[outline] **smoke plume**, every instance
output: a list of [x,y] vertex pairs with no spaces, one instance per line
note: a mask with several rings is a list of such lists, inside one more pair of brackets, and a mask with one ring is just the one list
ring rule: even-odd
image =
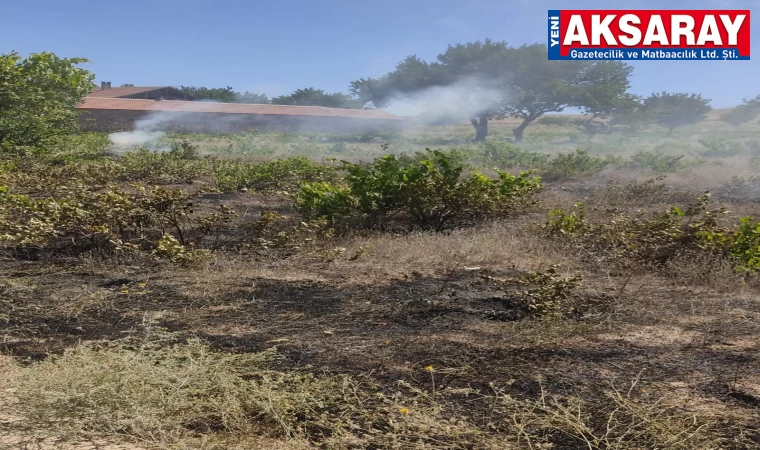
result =
[[[222,116],[200,112],[205,110],[203,103],[220,103],[209,100],[187,102],[183,105],[184,111],[160,111],[152,112],[135,121],[133,131],[109,133],[109,139],[112,143],[110,150],[114,153],[120,154],[139,147],[145,148],[154,151],[167,151],[171,148],[163,143],[162,139],[168,130],[177,131],[195,131],[202,129],[207,132],[228,132],[235,131],[235,125],[239,124],[243,117],[230,115]],[[196,108],[198,113],[191,110]]]
[[505,95],[504,89],[499,89],[497,81],[469,77],[462,79],[451,85],[429,87],[409,94],[400,92],[392,95],[390,100],[391,105],[384,110],[400,116],[416,116],[427,123],[462,123],[470,116],[497,109],[502,102]]

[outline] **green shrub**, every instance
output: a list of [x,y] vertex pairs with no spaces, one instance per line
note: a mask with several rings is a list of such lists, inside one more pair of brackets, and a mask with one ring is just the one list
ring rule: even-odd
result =
[[220,226],[229,221],[232,213],[223,211],[201,215],[194,210],[190,195],[180,190],[170,190],[160,187],[147,188],[135,186],[137,192],[129,193],[117,187],[111,187],[101,192],[92,192],[84,188],[74,190],[67,196],[56,198],[33,198],[26,195],[10,193],[7,188],[0,188],[0,241],[4,247],[18,250],[29,249],[57,251],[70,250],[96,250],[107,253],[119,250],[137,250],[143,247],[151,248],[160,237],[171,233],[181,246],[195,244],[204,236],[218,232]]
[[[451,148],[444,150],[438,150],[440,154],[445,156],[450,159],[453,164],[464,165],[470,160],[475,159],[479,156],[474,150],[467,148]],[[397,157],[399,164],[404,165],[416,164],[430,159],[430,153],[427,149],[426,151],[418,151],[410,155],[403,153],[399,154]],[[389,144],[384,144],[380,146],[384,153],[388,154]]]
[[542,166],[550,159],[548,154],[524,151],[517,147],[508,143],[486,141],[482,146],[483,154],[488,162],[495,165],[500,168],[504,169],[516,167],[527,169],[537,168]]
[[692,251],[722,255],[732,260],[737,270],[741,272],[754,272],[760,269],[760,223],[748,217],[741,218],[738,228],[732,229],[719,225],[717,216],[729,213],[723,208],[708,210],[710,194],[705,193],[685,209],[673,207],[663,212],[632,215],[617,211],[604,223],[591,223],[586,221],[583,205],[577,202],[572,212],[554,210],[549,213],[544,229],[551,234],[573,239],[596,256],[614,259],[626,266],[630,262],[652,266],[660,266],[679,254]]
[[684,163],[682,161],[685,155],[667,155],[659,151],[657,152],[640,152],[634,155],[631,160],[629,166],[636,169],[647,169],[659,173],[672,173],[684,167]]
[[581,149],[577,149],[575,153],[559,154],[542,165],[539,172],[544,180],[553,181],[571,179],[591,175],[599,172],[611,164],[612,158],[602,158],[589,155],[587,150]]
[[710,199],[710,193],[705,193],[685,209],[673,207],[664,212],[655,212],[648,215],[640,214],[633,216],[618,214],[610,221],[610,225],[605,227],[605,237],[617,245],[622,251],[643,261],[657,265],[666,261],[685,249],[717,250],[719,243],[709,236],[720,236],[724,230],[718,226],[717,219],[719,215],[729,213],[723,207],[713,211],[707,209]]
[[423,229],[441,230],[453,221],[479,220],[485,217],[499,215],[534,203],[532,196],[541,189],[540,180],[529,172],[524,172],[517,176],[499,171],[499,180],[494,180],[474,171],[468,176],[462,176],[464,166],[455,162],[451,157],[442,152],[428,150],[429,159],[417,161],[401,160],[392,154],[379,158],[369,165],[356,164],[343,161],[343,167],[348,173],[343,186],[325,183],[305,183],[295,197],[296,205],[308,215],[328,218],[335,223],[349,216],[359,216],[367,226],[385,226],[394,220],[409,223]]
[[349,187],[332,184],[324,182],[306,182],[301,184],[300,190],[296,194],[296,204],[303,210],[316,217],[328,217],[334,221],[352,214],[358,207],[358,201]]
[[497,279],[487,276],[482,277],[492,283],[506,294],[506,301],[507,305],[528,317],[547,318],[560,318],[573,316],[577,317],[596,302],[590,298],[584,298],[576,293],[583,279],[582,275],[578,273],[568,277],[563,277],[557,272],[558,266],[553,266],[543,272],[528,272],[517,278],[505,279]]
[[737,263],[740,271],[760,271],[760,221],[755,223],[751,217],[742,217],[740,221],[739,229],[734,234],[731,240],[730,247],[730,253]]
[[207,174],[210,169],[210,159],[198,159],[194,147],[189,145],[177,144],[168,152],[158,152],[139,147],[135,152],[128,153],[114,161],[119,168],[120,173],[116,178],[121,181],[141,181],[152,184],[189,184]]
[[706,149],[698,152],[701,155],[707,157],[728,157],[746,153],[748,149],[743,143],[712,139],[703,139],[698,142]]
[[157,246],[153,253],[153,255],[160,259],[167,259],[179,264],[187,265],[199,262],[207,258],[211,255],[210,251],[205,249],[188,249],[170,234],[164,234],[161,239],[157,242]]
[[341,141],[334,144],[328,148],[328,152],[330,153],[337,154],[342,154],[347,153],[348,149],[346,145],[346,143]]
[[329,240],[333,235],[334,230],[329,225],[326,219],[318,218],[307,221],[300,221],[284,216],[272,211],[267,211],[258,219],[248,223],[244,228],[246,236],[246,243],[242,246],[246,248],[273,249],[302,249],[321,241]]
[[197,147],[186,140],[184,140],[178,143],[172,143],[171,149],[169,153],[172,156],[179,159],[194,160],[199,158]]
[[237,161],[222,160],[214,163],[213,170],[217,188],[224,192],[236,191],[245,188],[265,189],[272,188],[282,188],[296,184],[302,181],[320,181],[331,180],[334,176],[335,171],[330,167],[316,163],[304,157],[295,157],[291,158],[280,159],[259,163],[248,163]]
[[582,202],[575,203],[571,212],[567,213],[561,209],[554,209],[548,213],[548,218],[543,227],[553,234],[574,234],[589,230],[589,225],[585,218],[586,216],[586,209]]

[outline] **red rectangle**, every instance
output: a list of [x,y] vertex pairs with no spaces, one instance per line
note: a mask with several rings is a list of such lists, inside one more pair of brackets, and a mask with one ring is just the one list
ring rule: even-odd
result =
[[[631,49],[640,48],[663,49],[736,49],[742,57],[750,57],[750,10],[560,10],[560,56],[567,56],[571,49]],[[569,45],[567,44],[568,34],[572,34],[571,38],[577,38]],[[593,40],[597,37],[598,43]]]

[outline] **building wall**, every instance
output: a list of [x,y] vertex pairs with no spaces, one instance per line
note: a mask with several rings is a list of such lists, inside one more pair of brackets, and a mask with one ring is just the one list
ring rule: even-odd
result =
[[80,123],[83,130],[105,132],[130,131],[139,128],[148,131],[167,131],[209,133],[227,133],[254,130],[286,132],[311,132],[348,133],[401,130],[403,121],[397,120],[350,118],[322,116],[283,116],[243,114],[195,113],[161,112],[151,113],[143,111],[115,110],[92,110],[80,109]]

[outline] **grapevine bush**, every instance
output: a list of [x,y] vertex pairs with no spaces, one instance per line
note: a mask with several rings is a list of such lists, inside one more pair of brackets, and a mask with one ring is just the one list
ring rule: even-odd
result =
[[743,217],[737,226],[727,227],[719,224],[718,217],[729,212],[724,208],[708,209],[711,194],[707,192],[700,196],[697,201],[684,209],[674,206],[662,212],[631,214],[615,210],[607,221],[600,223],[592,223],[586,220],[586,211],[583,203],[576,203],[572,211],[552,210],[543,228],[550,234],[567,238],[598,255],[608,255],[623,263],[632,262],[654,266],[661,266],[680,253],[687,251],[711,253],[729,258],[739,272],[754,272],[760,270],[760,223],[749,217]]
[[296,205],[309,216],[326,218],[335,224],[348,219],[359,219],[363,225],[385,227],[394,222],[400,222],[422,229],[441,231],[452,223],[470,222],[503,215],[509,212],[535,204],[535,196],[542,188],[539,178],[528,172],[523,172],[516,176],[498,170],[498,179],[494,180],[478,172],[463,175],[465,165],[454,161],[447,153],[428,150],[428,158],[423,160],[403,161],[393,155],[384,156],[367,165],[358,164],[342,161],[343,168],[347,173],[344,183],[304,183],[295,195]]

